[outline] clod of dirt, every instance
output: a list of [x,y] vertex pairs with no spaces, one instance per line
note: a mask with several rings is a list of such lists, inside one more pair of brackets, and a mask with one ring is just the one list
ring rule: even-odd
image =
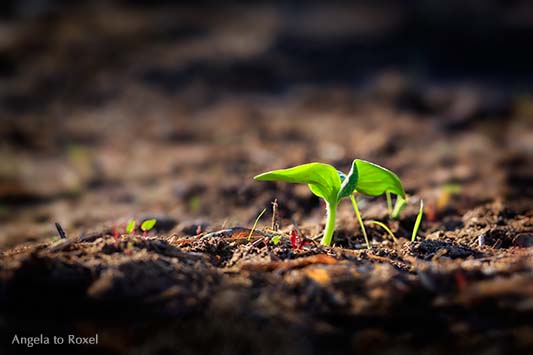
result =
[[436,256],[445,256],[452,259],[461,258],[473,257],[477,258],[482,256],[482,253],[474,250],[467,247],[455,244],[449,241],[433,240],[427,239],[409,246],[410,252],[417,257],[426,260],[430,260]]
[[529,233],[519,233],[513,240],[513,245],[519,247],[525,248],[532,247],[533,245],[533,234]]

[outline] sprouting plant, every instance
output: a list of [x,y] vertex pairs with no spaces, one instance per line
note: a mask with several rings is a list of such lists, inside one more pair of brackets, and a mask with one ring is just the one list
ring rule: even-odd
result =
[[131,234],[134,230],[136,226],[136,221],[134,220],[129,220],[125,230],[127,234]]
[[266,211],[266,209],[267,208],[263,209],[257,217],[251,230],[248,236],[248,239],[249,241],[253,234],[257,226],[258,222],[262,216]]
[[272,243],[277,246],[279,243],[281,239],[281,236],[279,235],[275,235],[275,236],[271,238]]
[[336,209],[341,199],[345,197],[350,197],[368,248],[370,247],[354,195],[355,191],[370,196],[378,196],[388,192],[398,195],[395,208],[392,213],[393,217],[397,217],[405,204],[406,196],[399,178],[392,172],[378,165],[364,160],[357,159],[353,161],[351,169],[347,176],[330,165],[321,163],[308,163],[291,168],[271,171],[255,176],[254,179],[261,181],[283,181],[293,183],[307,183],[311,192],[325,201],[327,212],[327,220],[323,238],[321,242],[324,245],[331,245],[336,219]]
[[146,238],[147,232],[151,230],[155,225],[157,221],[155,220],[157,219],[147,219],[149,220],[145,220],[141,225],[141,229],[143,232],[143,238]]
[[414,242],[417,236],[418,232],[421,222],[423,215],[423,210],[424,206],[423,201],[422,199],[420,202],[420,208],[415,221],[414,227],[412,232],[411,241]]

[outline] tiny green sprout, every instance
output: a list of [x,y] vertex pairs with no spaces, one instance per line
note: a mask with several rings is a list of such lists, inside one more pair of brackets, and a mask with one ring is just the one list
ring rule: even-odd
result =
[[157,221],[155,220],[157,219],[147,219],[149,220],[145,220],[141,225],[141,229],[143,232],[143,237],[146,238],[147,232],[151,230],[155,225]]
[[251,230],[248,236],[248,239],[249,241],[253,234],[253,233],[255,230],[259,221],[262,216],[266,211],[268,209],[264,208],[257,217]]
[[423,215],[423,206],[424,208],[423,200],[421,200],[420,203],[420,208],[415,221],[414,227],[412,233],[411,242],[414,242],[417,236],[418,232],[421,222]]
[[141,225],[141,230],[146,231],[150,231],[155,225],[157,221],[155,220],[157,219],[147,219],[149,220],[145,220]]
[[272,240],[273,244],[277,246],[279,244],[281,237],[280,235],[274,235],[276,236],[272,237],[271,242]]
[[134,230],[136,225],[136,221],[134,220],[130,220],[127,225],[126,228],[126,233],[131,234]]
[[325,201],[327,212],[327,222],[321,243],[327,246],[331,245],[336,219],[336,209],[341,199],[349,196],[364,234],[367,247],[370,247],[354,195],[355,191],[370,196],[379,196],[387,192],[393,193],[398,196],[393,214],[397,216],[405,204],[406,196],[399,178],[392,172],[378,165],[364,160],[356,159],[352,164],[350,172],[346,175],[328,164],[318,163],[308,163],[291,168],[271,171],[255,176],[254,179],[261,181],[283,181],[293,183],[307,183],[311,192]]

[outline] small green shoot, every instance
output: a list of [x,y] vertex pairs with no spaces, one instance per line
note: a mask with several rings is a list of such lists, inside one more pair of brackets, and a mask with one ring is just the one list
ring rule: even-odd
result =
[[367,223],[372,224],[374,224],[379,226],[385,230],[392,238],[394,242],[397,242],[397,239],[394,234],[387,225],[379,221],[375,220],[372,220]]
[[273,244],[277,246],[279,244],[281,237],[280,235],[274,235],[276,236],[272,237],[271,242],[272,240]]
[[250,240],[256,228],[259,221],[262,216],[266,211],[268,209],[264,208],[257,217],[252,228],[248,237],[248,240]]
[[125,230],[127,234],[131,234],[134,230],[136,225],[136,221],[134,220],[130,220],[127,225]]
[[151,230],[155,225],[157,221],[156,219],[148,219],[143,222],[140,227],[143,232],[143,237],[146,238],[147,232]]
[[341,199],[350,196],[356,214],[364,234],[367,247],[370,247],[354,195],[355,191],[370,196],[379,196],[387,192],[395,193],[398,197],[392,214],[397,216],[405,204],[406,196],[399,178],[392,172],[376,164],[362,160],[357,159],[352,162],[351,170],[347,175],[338,171],[331,165],[320,163],[312,163],[300,165],[292,168],[271,171],[255,176],[254,179],[261,181],[283,181],[293,183],[303,183],[307,184],[312,193],[326,201],[327,220],[323,238],[321,243],[327,246],[331,245],[336,219],[336,209]]
[[424,206],[423,201],[422,199],[420,202],[420,207],[414,226],[412,233],[411,242],[414,242],[417,236],[418,232],[421,222],[423,215],[423,210]]
[[350,197],[355,214],[358,221],[364,237],[367,248],[370,249],[370,245],[364,224],[360,213],[358,207],[355,196],[352,194]]

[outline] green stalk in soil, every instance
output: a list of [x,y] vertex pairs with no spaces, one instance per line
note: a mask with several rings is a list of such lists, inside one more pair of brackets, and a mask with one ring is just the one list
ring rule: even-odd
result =
[[334,206],[328,203],[326,203],[327,208],[327,217],[325,230],[324,235],[321,241],[321,244],[326,245],[331,245],[334,229],[335,231],[336,211],[336,205]]
[[358,220],[360,226],[365,239],[366,245],[368,249],[371,249],[369,241],[367,236],[366,229],[365,227],[358,208],[356,200],[354,195],[352,194],[350,197],[354,211]]

